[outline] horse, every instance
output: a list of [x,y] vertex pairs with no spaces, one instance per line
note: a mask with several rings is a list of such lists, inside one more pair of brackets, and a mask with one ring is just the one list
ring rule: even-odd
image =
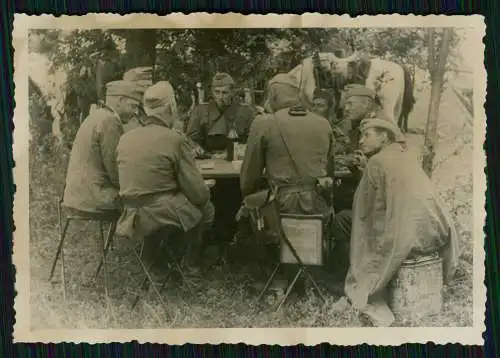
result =
[[340,58],[331,53],[316,53],[312,56],[306,58],[287,74],[299,85],[302,97],[308,105],[312,105],[316,88],[332,88],[337,98],[345,85],[355,83],[361,84],[375,91],[385,119],[397,122],[402,131],[407,132],[408,128],[408,117],[412,110],[416,100],[413,95],[413,86],[409,69],[405,66],[394,62],[378,58],[361,57],[356,52],[345,58]]

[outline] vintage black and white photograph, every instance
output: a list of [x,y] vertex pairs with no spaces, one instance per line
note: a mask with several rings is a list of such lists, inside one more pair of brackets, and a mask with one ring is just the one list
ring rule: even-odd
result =
[[[319,15],[326,26],[314,25],[314,15],[295,26],[260,17],[256,26],[240,22],[246,15],[219,15],[232,26],[212,20],[193,27],[161,22],[160,16],[122,23],[118,14],[104,26],[95,21],[109,15],[93,15],[93,22],[67,16],[37,25],[37,17],[26,16],[14,33],[16,97],[14,144],[17,172],[15,256],[18,296],[15,309],[26,317],[25,331],[131,330],[194,329],[203,338],[203,329],[220,329],[222,343],[225,329],[288,328],[307,341],[295,328],[373,328],[408,328],[413,335],[430,329],[475,331],[480,339],[484,320],[483,253],[484,195],[485,74],[483,66],[483,22],[474,17],[412,17],[405,27],[405,16],[388,17],[371,26],[376,17],[353,19]],[[244,341],[254,331],[245,329],[237,341]],[[354,335],[350,341],[366,342],[368,337]]]

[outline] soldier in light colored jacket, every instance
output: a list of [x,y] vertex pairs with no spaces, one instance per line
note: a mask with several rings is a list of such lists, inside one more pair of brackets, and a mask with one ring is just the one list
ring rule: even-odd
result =
[[210,201],[210,191],[197,167],[186,137],[172,128],[177,115],[174,91],[169,82],[159,82],[147,89],[144,98],[144,107],[147,117],[143,118],[142,126],[131,130],[123,135],[117,148],[120,185],[120,194],[124,207],[122,215],[118,223],[117,234],[122,236],[140,238],[153,236],[167,226],[176,226],[184,233],[189,246],[187,262],[193,271],[200,254],[203,230],[210,226],[213,220],[214,208]]
[[64,206],[74,209],[87,212],[100,212],[119,211],[121,207],[118,197],[119,187],[118,170],[116,160],[116,148],[123,131],[123,125],[136,115],[142,97],[142,93],[135,84],[125,81],[108,82],[106,97],[106,104],[99,108],[93,109],[81,125],[74,140],[70,157],[65,187],[63,202]]

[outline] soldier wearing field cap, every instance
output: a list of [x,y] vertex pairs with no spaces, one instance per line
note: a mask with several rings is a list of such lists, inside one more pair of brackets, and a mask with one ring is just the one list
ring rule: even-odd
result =
[[253,110],[250,106],[239,103],[234,103],[234,80],[228,73],[217,73],[213,78],[211,88],[212,98],[207,104],[200,104],[194,108],[191,114],[187,128],[186,134],[206,151],[210,152],[217,151],[221,151],[226,149],[226,138],[232,128],[236,130],[240,142],[245,143],[250,126],[255,114]]
[[126,81],[115,81],[107,84],[106,103],[92,110],[88,116],[81,125],[74,140],[70,157],[63,200],[64,206],[78,210],[89,212],[103,212],[120,210],[120,204],[118,198],[119,182],[116,158],[116,148],[123,131],[123,125],[136,115],[139,105],[142,100],[142,94],[133,83]]
[[338,148],[336,152],[345,156],[338,156],[337,163],[338,167],[344,166],[350,169],[352,176],[348,178],[343,179],[341,184],[336,190],[335,210],[338,212],[351,208],[354,192],[361,175],[359,168],[360,161],[359,142],[360,133],[359,128],[360,124],[363,119],[373,117],[380,109],[376,95],[374,91],[362,85],[356,84],[352,84],[345,87],[341,102],[341,106],[343,114],[341,120],[334,124],[335,129],[345,135],[342,142],[344,148]]
[[[191,140],[195,142],[206,152],[224,151],[227,147],[227,136],[233,128],[238,137],[237,142],[246,143],[250,126],[254,118],[254,111],[250,106],[235,102],[235,91],[233,78],[228,73],[217,73],[213,78],[211,88],[212,98],[207,104],[200,104],[193,108],[187,127],[186,134]],[[233,178],[220,178],[213,190],[213,195],[216,212],[214,231],[221,244],[229,243],[233,238],[237,229],[236,215],[239,209],[242,199],[238,180]]]
[[185,233],[189,248],[187,263],[192,269],[200,255],[202,232],[210,226],[215,212],[210,201],[210,192],[197,167],[186,137],[172,128],[177,116],[177,107],[174,90],[168,81],[161,81],[147,89],[144,96],[144,108],[147,116],[143,118],[141,127],[131,130],[123,135],[117,149],[120,186],[120,194],[124,207],[123,213],[118,223],[117,234],[129,237],[151,237],[161,233],[166,226],[175,226]]
[[380,105],[375,91],[365,86],[358,84],[350,84],[345,87],[342,97],[340,105],[342,109],[342,119],[336,123],[336,126],[344,132],[350,139],[351,143],[347,151],[352,151],[357,150],[359,139],[359,126],[361,121],[372,113],[380,111]]
[[405,138],[395,122],[378,118],[362,121],[361,127],[360,147],[367,159],[362,176],[355,194],[352,215],[352,230],[346,230],[344,237],[349,243],[350,266],[345,281],[345,292],[355,308],[370,319],[375,326],[390,326],[395,320],[386,300],[388,284],[403,262],[408,259],[418,260],[424,258],[441,257],[443,261],[443,276],[445,284],[453,278],[460,254],[458,237],[454,224],[428,176],[424,171],[416,154],[406,149]]
[[[153,83],[153,67],[137,67],[126,71],[123,77],[124,80],[132,82],[138,86],[138,90],[144,93],[148,87],[150,87]],[[145,117],[145,114],[142,103],[141,103],[137,117],[130,120],[124,128],[126,132],[132,129],[140,126],[141,117]]]

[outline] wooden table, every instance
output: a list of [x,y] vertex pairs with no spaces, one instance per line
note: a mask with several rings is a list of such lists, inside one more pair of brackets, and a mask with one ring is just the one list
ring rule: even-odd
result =
[[[240,168],[234,163],[227,161],[224,159],[212,158],[214,159],[195,160],[201,172],[204,179],[232,178],[239,178],[240,174]],[[351,174],[349,170],[339,170],[335,172],[336,178],[345,178],[350,176]],[[208,165],[213,163],[213,168],[202,168],[202,166]]]
[[[234,164],[224,159],[212,158],[210,159],[196,160],[197,165],[201,172],[204,179],[230,178],[239,178],[240,174],[240,169]],[[203,168],[202,166],[208,165],[213,163],[213,168]]]

